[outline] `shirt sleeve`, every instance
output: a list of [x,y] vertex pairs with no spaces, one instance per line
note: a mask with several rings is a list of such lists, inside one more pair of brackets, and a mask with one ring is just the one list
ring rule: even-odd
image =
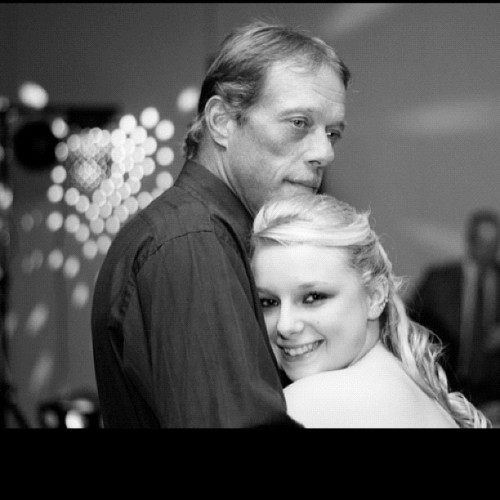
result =
[[152,406],[162,427],[241,427],[293,425],[293,421],[287,416],[285,401],[277,369],[266,336],[256,317],[248,275],[245,267],[232,248],[210,231],[200,231],[186,234],[165,243],[146,259],[135,275],[136,281],[124,322],[124,360],[128,375]]

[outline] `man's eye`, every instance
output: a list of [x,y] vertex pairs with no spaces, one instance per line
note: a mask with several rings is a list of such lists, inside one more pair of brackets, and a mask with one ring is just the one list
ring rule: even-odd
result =
[[267,298],[260,298],[261,307],[266,308],[272,307],[277,305],[277,301],[273,299]]
[[308,304],[312,304],[319,301],[326,299],[328,297],[324,294],[315,292],[310,292],[304,299],[304,303]]
[[340,131],[330,131],[326,133],[332,143],[335,143],[342,138],[342,135]]
[[297,118],[292,120],[292,124],[297,128],[305,128],[307,125],[307,123],[305,119],[301,119]]

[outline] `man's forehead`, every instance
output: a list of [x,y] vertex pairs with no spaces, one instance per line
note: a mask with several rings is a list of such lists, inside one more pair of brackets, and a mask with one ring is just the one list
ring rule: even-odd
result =
[[[316,75],[321,71],[331,71],[333,79],[336,81],[342,82],[341,74],[340,74],[339,69],[331,64],[326,63],[316,63],[302,59],[291,59],[274,61],[268,68],[267,73],[268,76],[280,74],[284,72],[288,74],[294,73],[300,76]],[[342,84],[342,89],[345,90],[343,83]]]
[[[293,59],[274,62],[268,69],[265,79],[264,88],[264,93],[269,93],[274,94],[276,91],[275,86],[277,85],[285,91],[289,88],[294,88],[300,85],[300,79],[304,77],[304,82],[312,76],[312,81],[317,83],[319,93],[326,93],[335,103],[345,103],[346,97],[346,90],[338,70],[329,64],[315,64],[305,61]],[[314,78],[320,74],[327,75],[326,80],[328,82],[325,86],[325,78]],[[331,72],[331,84],[328,73]],[[297,74],[297,80],[292,77]]]

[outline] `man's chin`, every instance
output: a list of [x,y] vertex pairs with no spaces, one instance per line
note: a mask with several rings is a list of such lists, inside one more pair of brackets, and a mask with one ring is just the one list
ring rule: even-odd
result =
[[306,194],[313,194],[317,193],[317,188],[303,184],[297,183],[287,183],[281,191],[282,197],[286,197],[295,195]]
[[282,198],[286,198],[291,197],[296,195],[307,194],[316,194],[318,189],[297,183],[286,183],[279,189],[275,190],[262,200],[258,208],[254,213],[254,216],[263,205],[268,202]]

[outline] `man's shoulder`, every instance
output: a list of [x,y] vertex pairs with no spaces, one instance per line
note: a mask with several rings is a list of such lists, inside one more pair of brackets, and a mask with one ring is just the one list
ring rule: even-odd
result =
[[448,261],[433,264],[429,266],[426,272],[427,276],[438,277],[454,275],[458,274],[462,272],[462,262],[458,260]]
[[136,224],[143,226],[143,230],[152,236],[158,243],[163,242],[183,236],[191,233],[202,232],[211,232],[214,230],[213,223],[213,215],[209,206],[186,191],[174,186],[153,201],[136,216]]
[[214,230],[210,212],[201,202],[181,189],[173,186],[132,217],[116,236],[108,253],[107,260],[113,261],[117,258],[121,260],[124,254],[134,255],[136,259],[140,255],[149,255],[165,244],[192,233],[210,232]]

